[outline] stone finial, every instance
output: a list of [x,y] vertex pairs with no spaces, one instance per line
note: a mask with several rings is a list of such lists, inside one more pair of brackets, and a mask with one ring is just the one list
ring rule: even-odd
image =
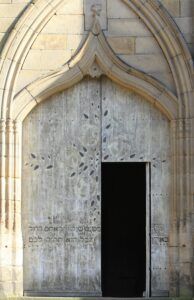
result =
[[100,17],[101,11],[102,11],[102,7],[101,4],[94,4],[91,6],[91,10],[93,14],[93,16],[94,18],[99,17]]
[[93,24],[92,28],[91,32],[92,31],[94,35],[98,35],[99,34],[101,30],[100,21],[100,17],[102,9],[102,5],[100,4],[94,4],[91,6],[91,10],[93,19]]
[[89,31],[90,30],[91,30],[92,25],[94,22],[94,20],[98,20],[101,26],[102,30],[107,30],[107,0],[83,0],[84,4],[85,25],[85,29]]

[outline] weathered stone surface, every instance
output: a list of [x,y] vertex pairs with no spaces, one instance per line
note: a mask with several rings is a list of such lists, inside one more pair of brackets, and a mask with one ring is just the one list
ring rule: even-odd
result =
[[181,0],[180,3],[180,13],[181,17],[190,17],[192,16],[193,6],[192,8],[193,2],[192,0]]
[[57,14],[68,15],[82,15],[83,13],[83,0],[74,0],[72,1],[63,1],[65,2],[61,5],[60,6],[57,11]]
[[94,17],[95,16],[97,15],[98,18],[102,29],[107,29],[107,4],[106,0],[84,0],[84,6],[85,24],[85,28],[86,30],[90,30],[93,23]]
[[56,15],[52,17],[52,18],[43,29],[42,32],[42,33],[46,33],[64,34],[82,34],[84,30],[84,16],[82,15]]
[[151,34],[150,32],[145,25],[138,20],[136,19],[108,19],[108,34],[118,36],[122,36],[120,35],[127,36],[151,36]]
[[153,37],[139,37],[137,36],[135,40],[135,50],[136,54],[149,54],[162,53],[162,51],[157,42]]
[[116,54],[132,54],[134,53],[135,45],[135,38],[131,37],[108,37],[107,40],[109,44],[113,50]]
[[119,55],[120,58],[127,63],[133,67],[143,71],[146,72],[150,73],[165,72],[169,73],[170,70],[168,65],[166,63],[163,55],[159,53],[157,54],[144,54],[134,55]]
[[12,18],[17,17],[26,6],[26,3],[22,2],[24,3],[12,3],[12,5],[1,3],[0,4],[0,18],[9,17],[7,18]]
[[108,18],[117,18],[115,19],[124,18],[137,18],[136,14],[131,10],[128,9],[127,5],[120,0],[107,0],[107,14]]
[[[40,35],[45,31],[44,35],[67,35],[67,47],[73,56],[75,49],[84,41],[78,37],[86,33],[84,26],[83,0],[62,0],[54,13],[53,19],[48,12],[53,8],[57,1],[33,0],[0,0],[0,50],[6,44],[6,51],[1,55],[0,64],[4,59],[5,52],[8,51],[5,67],[1,71],[1,80],[0,99],[5,95],[11,95],[7,100],[11,104],[14,96],[25,86],[42,75],[64,63],[64,53],[58,49],[51,49],[43,54],[43,49],[36,49],[41,53],[32,57],[32,64],[27,61],[31,54],[31,42],[38,29]],[[131,57],[138,69],[143,70],[152,75],[164,84],[164,87],[171,89],[175,95],[179,94],[178,108],[181,113],[180,118],[185,119],[183,112],[187,112],[193,118],[193,103],[186,98],[191,91],[190,79],[192,75],[192,71],[189,66],[185,67],[184,60],[190,59],[185,46],[172,47],[167,31],[174,30],[173,20],[178,24],[180,31],[175,34],[181,45],[182,37],[186,41],[190,51],[193,51],[193,30],[191,17],[193,12],[193,0],[159,0],[166,8],[170,14],[166,19],[167,24],[164,24],[157,7],[151,12],[149,8],[145,17],[138,19],[134,12],[124,5],[122,0],[107,0],[107,14],[108,18],[104,19],[104,26],[109,22],[111,32],[104,31],[106,36],[117,37],[128,35],[136,40],[136,50],[135,55],[140,60],[138,65],[136,58]],[[6,123],[4,119],[11,108],[5,105],[2,111],[4,115],[1,125],[1,147],[0,151],[1,157],[1,200],[0,211],[1,223],[0,246],[8,250],[2,251],[0,257],[0,274],[3,278],[0,283],[0,295],[23,295],[22,268],[22,253],[20,237],[21,231],[20,202],[21,198],[20,193],[21,188],[20,181],[21,170],[20,163],[21,156],[19,138],[14,134],[14,141],[12,131],[5,131]],[[184,262],[184,257],[189,253],[176,245],[184,238],[181,234],[177,240],[178,228],[177,215],[187,224],[183,229],[187,231],[187,248],[191,243],[191,237],[188,233],[190,229],[190,217],[192,213],[194,156],[188,157],[188,144],[193,155],[193,140],[188,137],[188,131],[183,126],[179,137],[187,136],[184,140],[172,141],[172,149],[175,155],[174,160],[174,166],[172,177],[174,182],[171,200],[172,207],[171,212],[172,222],[177,223],[171,234],[176,244],[170,250],[170,283],[171,295],[177,295],[181,292],[190,296],[193,289],[190,279],[193,271],[189,262],[187,268],[179,266],[179,260]],[[161,51],[151,42],[152,36],[147,27],[143,25],[143,32],[137,23],[144,24],[144,21],[152,27],[161,46],[165,51],[164,59],[157,58],[156,54]],[[173,60],[183,62],[177,64],[177,71],[180,70],[179,77],[176,72],[172,72],[166,67],[168,55],[165,50],[177,52]],[[15,262],[20,263],[18,276],[13,275],[11,279],[7,268],[11,267],[14,275]],[[25,65],[25,59],[29,64],[27,69],[17,72],[17,62],[21,68]],[[30,100],[29,110],[37,104],[33,96]],[[40,14],[41,3],[48,6],[44,14]],[[61,46],[60,41],[52,41],[52,48]],[[22,14],[23,10],[30,2],[28,15]],[[50,47],[50,42],[42,41],[41,47]],[[37,11],[36,16],[31,24],[32,10]],[[22,38],[21,32],[24,32],[27,27],[29,29],[28,34]],[[131,53],[124,58],[129,65]],[[157,23],[150,22],[153,16],[157,16]],[[134,3],[138,7],[139,1],[132,0],[127,3]],[[140,16],[144,15],[143,9],[139,7]],[[13,173],[17,178],[5,177]],[[47,18],[47,27],[41,27]],[[148,9],[149,1],[143,1]],[[5,83],[9,86],[10,90],[5,90]],[[13,25],[17,22],[21,18],[19,23],[13,29]],[[167,23],[167,18],[172,18],[171,23]],[[37,26],[37,20],[41,21],[41,26]],[[183,194],[185,190],[189,191],[187,195]],[[6,216],[6,225],[2,220]],[[148,54],[144,59],[140,56]],[[16,156],[15,162],[13,158],[14,152]],[[113,21],[119,22],[112,25]],[[175,77],[176,87],[173,81]],[[181,175],[183,171],[187,174]],[[26,95],[30,94],[25,90]],[[14,235],[11,234],[14,229]],[[163,23],[162,27],[158,26]]]
[[176,18],[177,25],[178,25],[183,34],[188,34],[192,32],[192,18],[190,17],[185,17],[183,18],[179,17],[181,18]]
[[64,35],[52,34],[41,34],[43,35],[39,35],[36,40],[32,46],[32,49],[40,49],[40,50],[44,49],[51,50],[57,49],[59,50],[68,48],[67,47],[67,37],[64,33]]
[[41,51],[33,49],[34,50],[31,50],[23,66],[23,70],[28,70],[26,69],[33,70],[53,70],[62,65],[66,63],[71,57],[71,51],[69,50],[43,50]]
[[172,16],[176,17],[180,15],[180,1],[178,0],[161,0],[162,3],[168,11]]

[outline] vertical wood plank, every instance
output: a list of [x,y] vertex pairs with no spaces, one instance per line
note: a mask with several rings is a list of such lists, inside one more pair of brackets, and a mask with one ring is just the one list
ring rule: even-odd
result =
[[170,131],[170,124],[166,117],[151,104],[138,95],[123,88],[103,77],[102,94],[102,158],[104,162],[122,161],[125,162],[150,162],[151,168],[151,239],[151,296],[167,296],[169,289],[168,269],[169,265],[168,261],[169,257],[168,250],[169,220],[170,186],[171,182]]
[[24,121],[23,132],[23,187],[22,192],[23,216],[24,254],[24,289],[27,294],[37,294],[42,295],[46,294],[83,295],[101,295],[100,276],[101,269],[100,254],[100,175],[100,83],[96,80],[85,79],[83,82],[64,92],[54,96],[38,106]]

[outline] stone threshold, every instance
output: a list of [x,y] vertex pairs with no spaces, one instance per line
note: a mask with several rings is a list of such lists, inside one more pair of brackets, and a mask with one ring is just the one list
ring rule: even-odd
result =
[[61,299],[68,300],[104,300],[102,299],[109,300],[194,300],[194,298],[192,297],[151,297],[147,298],[143,297],[139,298],[130,298],[124,297],[120,298],[114,297],[90,297],[84,296],[86,297],[62,297],[64,296],[58,297],[41,297],[23,296],[15,296],[11,297],[0,297],[0,300],[63,300]]

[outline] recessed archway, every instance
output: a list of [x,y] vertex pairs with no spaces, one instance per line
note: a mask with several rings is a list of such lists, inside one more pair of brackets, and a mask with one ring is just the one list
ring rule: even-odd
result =
[[[191,148],[190,141],[192,121],[193,112],[191,107],[193,90],[191,77],[192,69],[191,64],[192,60],[180,35],[168,16],[156,2],[130,1],[126,2],[141,18],[155,35],[171,66],[177,86],[177,92],[179,100],[171,94],[155,80],[128,67],[116,62],[116,68],[113,67],[114,63],[107,67],[100,55],[101,51],[94,54],[98,57],[97,61],[103,73],[122,85],[135,90],[140,94],[145,94],[146,99],[156,104],[159,109],[165,112],[171,121],[172,129],[173,151],[175,156],[173,171],[174,181],[172,205],[171,209],[172,219],[170,247],[173,249],[181,244],[186,245],[191,248],[190,233],[191,233],[189,224],[185,227],[185,218],[190,220],[191,204],[191,195],[190,190],[191,186],[190,169],[190,158]],[[61,1],[52,1],[52,5],[40,0],[41,12],[40,16],[36,6],[32,6],[25,14],[17,25],[15,30],[11,35],[5,47],[2,57],[1,81],[2,107],[1,133],[2,139],[1,165],[2,209],[1,220],[6,232],[13,229],[16,242],[14,242],[19,254],[21,253],[20,209],[21,191],[21,133],[22,121],[37,104],[51,95],[68,87],[72,79],[74,84],[81,80],[87,72],[92,73],[83,62],[84,68],[80,70],[81,65],[74,63],[68,66],[69,72],[65,72],[65,68],[46,77],[24,89],[22,93],[14,98],[13,88],[23,59],[30,46],[37,31],[31,32],[33,18],[39,21],[34,24],[39,27],[44,26],[45,15],[51,16],[54,11],[53,6],[60,4]],[[183,267],[179,267],[180,281],[177,275],[177,268],[171,259],[171,293],[175,295],[191,293],[192,287],[191,276],[188,282],[185,281],[185,273],[191,275],[191,258],[189,263],[184,261],[184,251],[178,251],[176,257],[180,264],[186,266],[186,272]],[[29,28],[30,38],[24,38],[25,32]],[[12,211],[10,199],[15,200],[15,207]],[[176,46],[171,47],[170,37]],[[182,236],[181,232],[186,230],[187,234]],[[25,30],[21,29],[24,24],[27,24]],[[177,227],[179,223],[180,237]],[[176,172],[180,169],[180,175]],[[177,115],[177,107],[179,112]]]
[[[118,85],[103,75],[101,79],[84,78],[81,82],[41,103],[27,116],[23,123],[22,204],[23,235],[25,247],[24,252],[24,287],[25,295],[38,296],[60,295],[67,296],[101,296],[100,263],[100,232],[101,224],[100,211],[101,192],[100,188],[101,180],[100,170],[102,162],[150,163],[151,172],[150,193],[151,212],[149,233],[146,237],[150,246],[151,256],[147,251],[147,258],[151,263],[151,296],[165,296],[169,295],[168,278],[169,265],[168,240],[170,234],[169,225],[170,217],[169,213],[171,194],[170,190],[171,178],[170,120],[151,103],[135,93]],[[123,230],[120,234],[129,234],[128,230]],[[128,296],[138,296],[141,294],[128,294]],[[143,209],[144,220],[147,212]]]

